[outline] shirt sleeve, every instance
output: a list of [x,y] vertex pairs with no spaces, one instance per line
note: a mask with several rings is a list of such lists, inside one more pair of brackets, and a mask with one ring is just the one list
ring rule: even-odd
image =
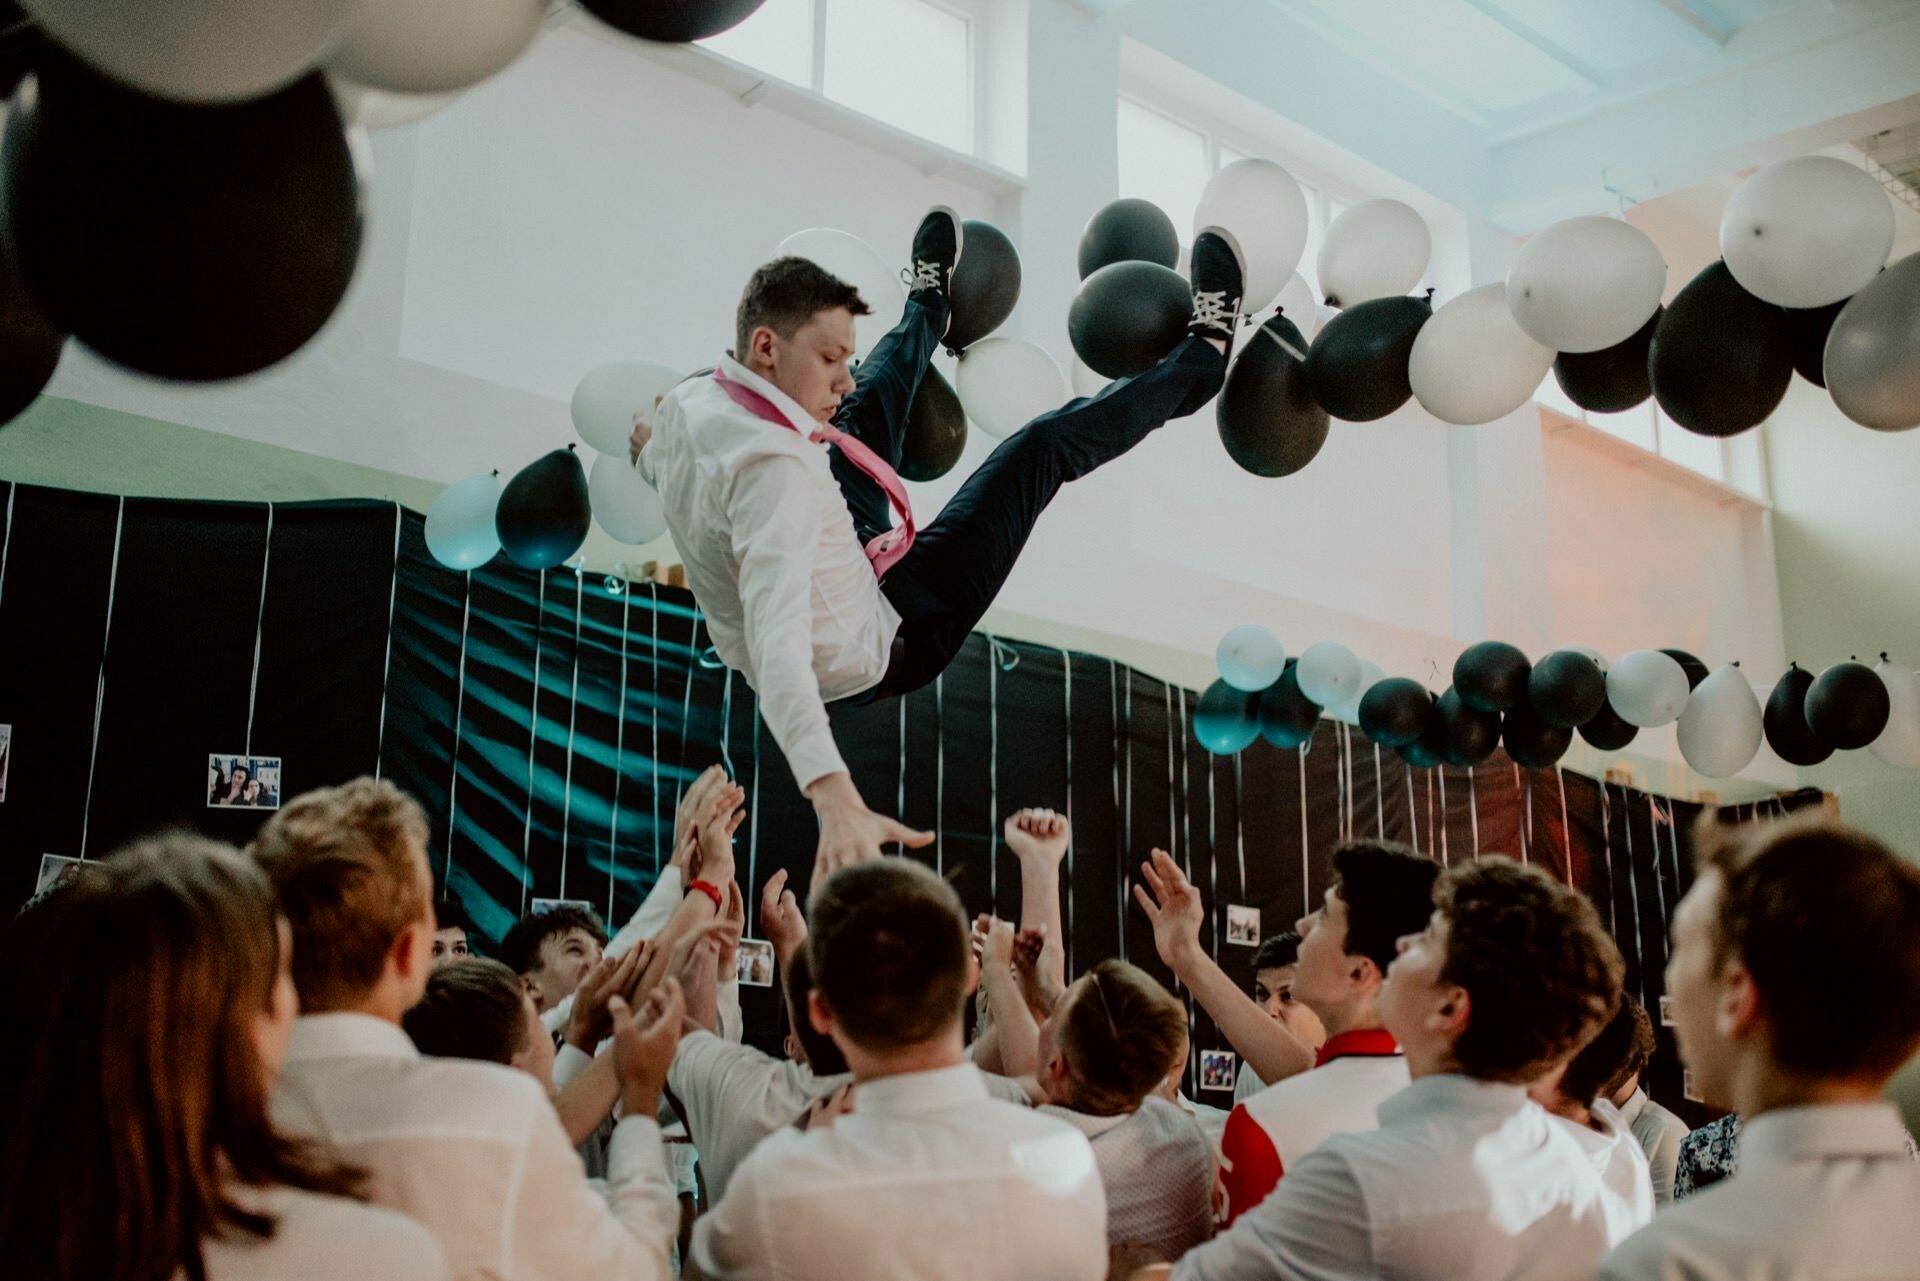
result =
[[550,1106],[543,1101],[531,1119],[515,1197],[500,1211],[510,1216],[507,1255],[513,1277],[543,1281],[573,1281],[581,1277],[618,1277],[635,1281],[667,1281],[672,1276],[669,1253],[678,1227],[678,1203],[665,1168],[658,1126],[652,1118],[626,1117],[616,1125],[609,1148],[607,1185],[604,1199],[589,1186],[576,1155]]
[[765,1184],[779,1172],[772,1168],[788,1147],[805,1136],[786,1129],[769,1136],[736,1169],[723,1198],[694,1222],[691,1255],[701,1277],[719,1280],[773,1275],[772,1253],[783,1247],[776,1239],[766,1211]]
[[1371,1227],[1364,1192],[1345,1157],[1323,1147],[1301,1159],[1269,1197],[1243,1216],[1223,1235],[1183,1256],[1173,1272],[1173,1281],[1305,1281],[1365,1281],[1376,1276]]
[[720,1034],[723,1040],[738,1044],[743,1040],[744,1022],[740,999],[740,986],[737,979],[729,979],[716,985],[717,1009]]
[[552,1078],[556,1091],[562,1090],[593,1062],[592,1055],[567,1042],[558,1049],[552,1071]]
[[678,867],[669,863],[662,868],[644,900],[633,916],[606,945],[605,954],[618,957],[631,950],[638,942],[656,937],[671,918],[684,894]]
[[763,715],[802,792],[821,777],[847,770],[833,737],[813,666],[812,601],[813,556],[819,537],[819,512],[813,484],[800,458],[770,453],[751,460],[733,476],[726,498],[734,554],[739,562],[739,584],[747,649],[753,664]]
[[1242,1215],[1265,1200],[1280,1181],[1284,1172],[1282,1160],[1270,1136],[1251,1116],[1244,1105],[1236,1105],[1229,1114],[1221,1140],[1222,1174],[1228,1198],[1226,1223],[1230,1226]]
[[1675,1197],[1675,1183],[1681,1143],[1687,1132],[1672,1126],[1661,1126],[1652,1147],[1647,1153],[1651,1181],[1656,1205],[1663,1206],[1671,1203]]

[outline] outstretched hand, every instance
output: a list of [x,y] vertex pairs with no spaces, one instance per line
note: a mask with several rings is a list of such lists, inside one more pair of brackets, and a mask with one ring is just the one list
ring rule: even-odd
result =
[[687,881],[703,880],[719,887],[734,879],[733,836],[747,815],[742,807],[745,797],[745,790],[732,782],[722,782],[707,794],[702,811],[695,816],[695,840],[697,847],[686,870]]
[[769,879],[761,895],[759,917],[762,932],[770,943],[780,964],[785,967],[793,953],[806,943],[808,929],[793,891],[787,888],[788,874],[787,869],[779,869]]
[[1206,918],[1206,911],[1198,893],[1178,865],[1166,851],[1155,848],[1141,869],[1144,886],[1136,882],[1131,892],[1152,923],[1156,950],[1163,962],[1178,971],[1184,962],[1200,952],[1200,934]]
[[840,868],[882,857],[884,845],[896,842],[908,848],[922,848],[934,842],[934,832],[918,831],[868,808],[844,772],[816,781],[807,791],[815,804],[821,827],[812,882],[817,884]]
[[605,955],[589,971],[576,990],[566,1030],[566,1041],[589,1055],[594,1054],[599,1043],[611,1033],[612,1024],[608,1006],[613,997],[631,995],[646,965],[650,946],[648,940],[642,940],[622,956]]
[[679,1042],[685,1010],[684,994],[677,980],[669,976],[658,986],[639,1011],[632,1010],[624,999],[616,995],[609,1002],[613,1022],[615,1067],[622,1087],[623,1104],[626,1115],[654,1116],[658,1111],[660,1094]]

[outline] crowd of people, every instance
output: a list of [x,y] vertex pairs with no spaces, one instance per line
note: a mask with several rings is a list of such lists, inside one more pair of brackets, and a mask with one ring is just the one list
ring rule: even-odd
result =
[[[1173,858],[1153,850],[1133,891],[1161,958],[1241,1060],[1230,1110],[1193,1101],[1182,1088],[1193,1037],[1185,1003],[1142,968],[1108,957],[1070,974],[1059,905],[1069,824],[1050,810],[1021,810],[1002,833],[1020,868],[1020,919],[968,918],[953,888],[909,855],[857,861],[817,877],[803,902],[781,870],[755,893],[740,883],[732,849],[745,793],[716,767],[685,790],[668,862],[635,916],[610,937],[593,912],[563,905],[522,918],[494,945],[434,889],[423,810],[390,783],[365,778],[291,799],[242,851],[184,832],[138,840],[29,904],[0,932],[0,990],[15,1049],[0,1057],[10,1109],[0,1128],[0,1276],[58,1281],[362,1281],[506,1278],[1062,1281],[1276,1281],[1295,1278],[1574,1279],[1890,1278],[1920,1276],[1920,1165],[1884,1086],[1920,1046],[1920,870],[1869,837],[1821,817],[1698,830],[1694,882],[1676,912],[1666,982],[1680,1053],[1699,1093],[1738,1120],[1712,1137],[1728,1179],[1688,1167],[1686,1126],[1645,1095],[1652,1020],[1623,988],[1624,960],[1585,895],[1497,854],[1448,867],[1388,841],[1342,843],[1320,905],[1256,952],[1249,993],[1201,945],[1208,908]],[[736,967],[751,896],[777,967],[785,1033],[778,1054],[743,1041]]]

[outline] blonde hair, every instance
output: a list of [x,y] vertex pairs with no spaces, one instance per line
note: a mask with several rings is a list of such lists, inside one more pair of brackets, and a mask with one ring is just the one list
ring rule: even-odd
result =
[[269,873],[294,934],[293,971],[304,1011],[312,1012],[344,1008],[363,998],[379,979],[393,943],[407,927],[429,916],[429,888],[420,874],[429,825],[420,805],[390,782],[363,777],[339,786],[305,793],[277,812],[261,829],[247,851]]

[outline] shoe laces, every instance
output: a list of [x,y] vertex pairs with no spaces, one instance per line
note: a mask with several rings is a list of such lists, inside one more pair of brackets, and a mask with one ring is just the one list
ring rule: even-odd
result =
[[1199,291],[1194,294],[1194,311],[1192,323],[1197,327],[1207,327],[1231,331],[1237,317],[1225,291]]
[[944,286],[943,271],[939,263],[917,260],[911,270],[903,269],[900,274],[909,291],[916,291],[924,289],[939,289]]

